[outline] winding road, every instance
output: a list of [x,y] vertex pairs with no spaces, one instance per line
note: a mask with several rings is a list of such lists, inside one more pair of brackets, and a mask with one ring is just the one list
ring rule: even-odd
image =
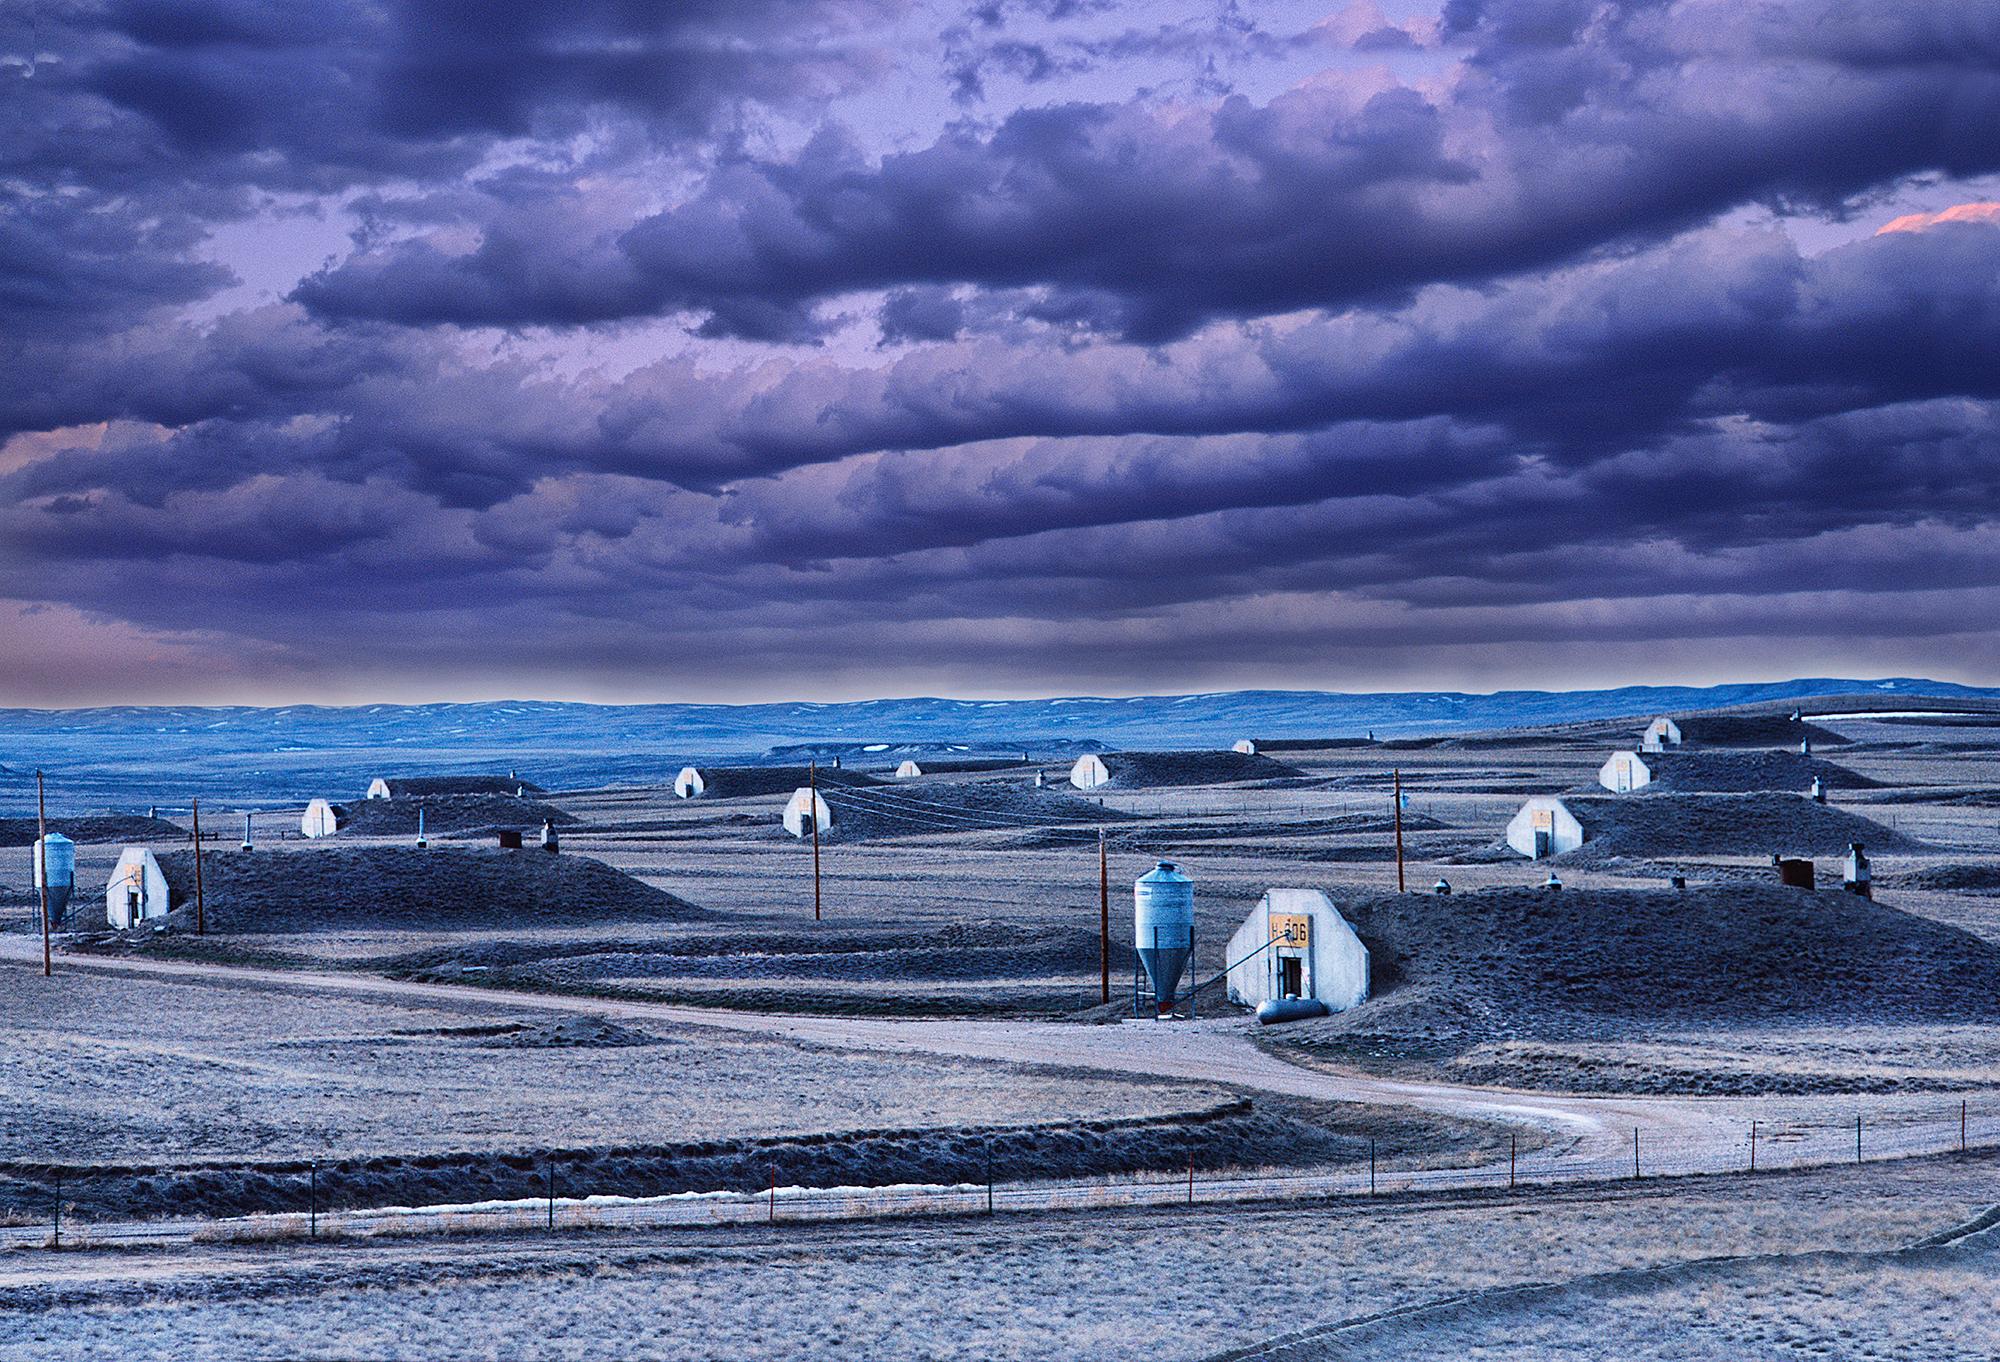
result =
[[[1866,1121],[1865,1157],[1936,1153],[1960,1145],[1957,1099],[1944,1096],[1783,1096],[1779,1098],[1705,1098],[1701,1096],[1582,1096],[1402,1080],[1293,1064],[1255,1045],[1247,1018],[1108,1024],[792,1016],[611,998],[432,984],[333,970],[291,970],[108,956],[61,956],[57,971],[96,970],[270,990],[353,996],[379,1002],[596,1016],[748,1032],[821,1046],[982,1060],[1196,1082],[1311,1100],[1388,1106],[1498,1126],[1496,1149],[1506,1130],[1534,1132],[1536,1156],[1519,1168],[1552,1176],[1630,1176],[1635,1131],[1645,1174],[1735,1173],[1749,1165],[1752,1119],[1764,1129],[1761,1168],[1853,1160],[1852,1121]],[[0,939],[0,962],[14,971],[40,967],[40,943]],[[1965,1127],[1968,1144],[2000,1143],[2000,1117],[1979,1112]]]

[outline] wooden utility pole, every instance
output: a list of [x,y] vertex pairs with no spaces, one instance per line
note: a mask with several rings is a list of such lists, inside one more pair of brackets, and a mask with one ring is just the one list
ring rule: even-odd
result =
[[35,854],[40,884],[40,915],[41,919],[45,977],[52,976],[52,958],[48,898],[48,865],[47,858],[44,777],[42,770],[38,768],[36,772],[38,815],[38,840]]
[[1108,861],[1105,830],[1100,828],[1099,836],[1100,868],[1100,954],[1101,976],[1101,1003],[1108,1004],[1110,1000]]
[[199,816],[199,797],[192,800],[192,828],[194,843],[194,858],[196,901],[196,927],[197,935],[205,934],[202,852],[202,846]]
[[1398,888],[1399,894],[1406,892],[1402,819],[1402,797],[1400,783],[1400,768],[1393,770],[1393,810]]
[[809,803],[807,815],[812,831],[814,891],[814,915],[816,923],[822,920],[821,881],[821,859],[818,815],[819,801],[816,786],[816,761],[809,762]]

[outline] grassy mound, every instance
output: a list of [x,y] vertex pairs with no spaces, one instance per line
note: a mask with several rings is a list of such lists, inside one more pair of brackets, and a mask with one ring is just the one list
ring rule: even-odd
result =
[[513,797],[545,794],[544,788],[533,782],[506,775],[417,776],[385,778],[392,799],[464,795],[503,795]]
[[1342,908],[1370,948],[1376,997],[1350,1012],[1285,1028],[1283,1039],[1358,1060],[1449,1059],[1481,1045],[1515,1041],[1624,1040],[1663,1030],[1729,1026],[1988,1023],[2000,1021],[2000,948],[1967,932],[1836,890],[1815,892],[1772,885],[1729,885],[1682,890],[1505,888],[1450,896],[1392,895],[1362,899]]
[[2000,894],[2000,864],[1986,863],[1947,863],[1884,877],[1878,882],[1884,887],[1929,890]]
[[1816,778],[1830,791],[1876,788],[1879,783],[1844,766],[1795,752],[1752,750],[1736,751],[1648,754],[1643,758],[1655,775],[1641,793],[1723,793],[1774,792],[1806,793]]
[[1815,747],[1847,745],[1851,740],[1830,729],[1811,723],[1791,719],[1783,713],[1748,715],[1713,715],[1684,718],[1677,721],[1684,743],[1714,747],[1790,747],[1796,750],[1802,739],[1809,739]]
[[[275,853],[210,852],[203,856],[205,921],[209,932],[249,934],[387,927],[442,930],[504,926],[556,926],[593,921],[681,921],[705,917],[704,911],[594,859],[539,850],[371,847]],[[171,852],[158,856],[177,911],[191,910],[194,888],[193,853]]]
[[425,832],[430,835],[484,831],[501,828],[536,830],[546,821],[559,828],[576,824],[579,820],[555,806],[535,799],[493,794],[464,794],[358,801],[346,806],[349,815],[342,824],[342,833],[365,836],[415,836],[421,812]]
[[837,786],[820,790],[834,818],[829,837],[847,841],[937,833],[1048,828],[1087,829],[1093,839],[1098,825],[1123,819],[1125,815],[1062,791],[1008,782],[944,783],[913,786],[906,782],[900,787]]
[[[62,835],[77,843],[125,843],[134,844],[171,843],[189,840],[188,831],[166,820],[142,816],[107,813],[78,817],[53,818],[47,821],[49,833]],[[36,818],[5,818],[0,820],[0,847],[30,847],[38,836]]]
[[880,783],[876,777],[854,770],[821,765],[814,773],[809,766],[698,767],[705,789],[693,798],[720,799],[789,794],[814,780],[821,789],[844,786],[870,786]]
[[1232,751],[1181,751],[1135,752],[1105,753],[1100,758],[1111,777],[1102,788],[1127,789],[1218,784],[1297,777],[1303,774],[1296,768],[1260,754],[1245,754]]
[[1881,824],[1839,808],[1820,804],[1802,795],[1775,793],[1725,794],[1663,794],[1647,796],[1565,798],[1565,803],[1582,823],[1587,839],[1582,847],[1555,859],[1568,863],[1589,863],[1615,857],[1650,858],[1683,856],[1764,854],[1839,855],[1852,843],[1859,842],[1872,853],[1916,850],[1919,844]]

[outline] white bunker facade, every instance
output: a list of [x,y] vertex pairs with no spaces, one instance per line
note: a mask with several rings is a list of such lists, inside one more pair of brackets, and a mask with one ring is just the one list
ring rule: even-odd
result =
[[896,779],[908,779],[924,775],[923,769],[915,759],[905,759],[899,764],[894,773]]
[[128,846],[123,851],[107,883],[106,900],[106,915],[109,926],[122,930],[136,926],[147,920],[166,916],[170,907],[168,886],[158,861],[148,847]]
[[833,826],[833,814],[824,797],[811,787],[803,787],[796,789],[784,808],[782,817],[785,830],[796,838],[803,839],[812,835],[816,821],[818,831],[824,833]]
[[1641,750],[1647,752],[1660,752],[1669,747],[1679,747],[1683,741],[1681,729],[1673,719],[1666,717],[1658,717],[1651,722],[1642,735]]
[[307,806],[301,818],[301,834],[307,838],[320,838],[334,835],[346,821],[346,809],[323,798],[314,798]]
[[1253,1008],[1270,1001],[1289,998],[1315,1000],[1337,1013],[1357,1006],[1369,997],[1369,950],[1322,891],[1298,888],[1270,888],[1231,938],[1228,947],[1227,994],[1233,1002]]
[[1097,754],[1085,754],[1077,759],[1072,767],[1069,778],[1071,784],[1076,788],[1086,790],[1095,789],[1109,782],[1112,774]]
[[1600,785],[1615,793],[1629,793],[1643,788],[1653,782],[1654,770],[1639,753],[1629,750],[1621,750],[1613,753],[1600,769],[1598,779]]
[[1561,854],[1581,847],[1585,840],[1584,827],[1561,798],[1551,796],[1535,796],[1528,799],[1506,827],[1506,844],[1522,855],[1535,859]]
[[676,796],[683,799],[697,797],[706,791],[706,781],[701,770],[692,766],[681,768],[675,779],[673,788]]

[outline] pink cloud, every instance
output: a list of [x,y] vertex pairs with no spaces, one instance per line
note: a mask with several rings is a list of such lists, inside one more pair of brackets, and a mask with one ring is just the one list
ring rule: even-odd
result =
[[1899,216],[1878,229],[1877,235],[1924,230],[1942,223],[1963,222],[1979,222],[2000,225],[2000,202],[1973,202],[1954,206],[1936,213],[1916,213]]

